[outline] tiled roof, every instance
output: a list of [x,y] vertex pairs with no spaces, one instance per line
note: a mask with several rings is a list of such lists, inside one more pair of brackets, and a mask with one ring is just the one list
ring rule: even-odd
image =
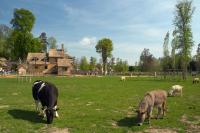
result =
[[58,65],[58,66],[62,67],[60,66],[64,67],[71,66],[71,64],[70,60],[66,59],[58,59],[58,63],[57,61]]

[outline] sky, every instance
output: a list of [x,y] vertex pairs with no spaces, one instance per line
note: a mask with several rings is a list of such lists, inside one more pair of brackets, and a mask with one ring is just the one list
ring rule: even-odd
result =
[[[98,59],[100,58],[100,54],[96,53],[95,47],[98,41],[103,38],[110,38],[113,42],[114,49],[112,53],[115,58],[120,58],[128,61],[129,65],[133,65],[139,61],[140,54],[144,48],[148,48],[153,55],[157,58],[163,56],[163,41],[165,36],[168,31],[170,32],[170,43],[172,38],[171,34],[174,28],[173,24],[175,7],[177,0],[55,0],[0,0],[0,24],[5,24],[11,27],[10,21],[13,17],[13,12],[15,8],[24,8],[30,10],[35,15],[36,19],[32,32],[36,38],[43,32],[47,33],[47,37],[55,37],[59,46],[63,43],[68,53],[72,56],[79,58],[85,55],[88,59],[92,56]],[[192,52],[192,56],[196,53],[197,46],[200,42],[200,0],[193,0],[193,5],[195,9],[192,20],[192,26],[194,45]]]

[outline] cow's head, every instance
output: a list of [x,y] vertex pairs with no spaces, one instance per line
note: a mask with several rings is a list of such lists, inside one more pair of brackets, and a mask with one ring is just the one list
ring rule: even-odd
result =
[[147,103],[145,102],[141,102],[139,106],[139,108],[140,109],[136,110],[137,116],[137,122],[138,126],[141,126],[142,125],[144,121],[146,116],[147,109],[146,105],[147,107]]
[[45,110],[46,115],[47,119],[47,123],[50,124],[53,122],[53,118],[54,118],[55,111],[57,111],[59,109],[49,108]]

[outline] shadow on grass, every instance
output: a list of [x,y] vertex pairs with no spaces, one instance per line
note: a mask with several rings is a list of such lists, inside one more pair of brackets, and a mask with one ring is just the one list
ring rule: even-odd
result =
[[19,119],[28,121],[34,123],[45,123],[45,120],[41,119],[43,118],[39,116],[38,115],[35,111],[24,110],[18,109],[11,109],[13,110],[8,110],[8,114],[10,115],[15,119]]
[[117,125],[123,127],[129,127],[136,126],[137,122],[135,117],[126,117],[122,119],[118,121],[117,120]]

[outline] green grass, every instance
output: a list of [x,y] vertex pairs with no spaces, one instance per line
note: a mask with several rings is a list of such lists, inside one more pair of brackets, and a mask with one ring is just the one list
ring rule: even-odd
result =
[[[112,132],[121,133],[125,133],[129,131],[142,131],[148,128],[149,124],[145,124],[141,127],[135,126],[135,117],[136,115],[133,110],[147,91],[155,89],[163,89],[168,90],[170,86],[177,84],[184,85],[183,97],[169,97],[167,101],[168,112],[166,118],[157,120],[152,119],[150,126],[162,128],[178,128],[179,132],[184,132],[187,128],[185,124],[180,122],[180,120],[182,115],[193,116],[200,116],[200,84],[193,85],[191,80],[185,81],[168,81],[150,78],[130,78],[124,82],[120,81],[120,77],[104,77],[100,78],[96,77],[42,77],[40,78],[35,78],[32,80],[40,79],[52,82],[59,88],[59,92],[58,105],[60,109],[59,112],[60,118],[54,120],[53,124],[47,126],[47,128],[53,127],[64,128],[69,128],[71,133],[108,133]],[[7,132],[15,133],[28,132],[40,132],[46,125],[46,119],[41,119],[36,113],[31,91],[32,83],[24,82],[22,83],[13,78],[8,79],[0,78],[0,122],[0,133]],[[113,127],[112,123],[116,124]]]

